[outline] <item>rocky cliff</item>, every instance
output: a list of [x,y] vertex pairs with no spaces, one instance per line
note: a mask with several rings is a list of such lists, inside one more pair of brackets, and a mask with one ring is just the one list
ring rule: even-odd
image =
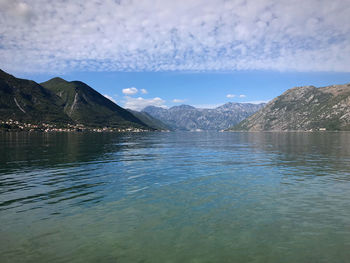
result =
[[263,108],[251,116],[229,130],[265,131],[292,131],[339,130],[350,130],[350,83],[343,85],[334,85],[325,87],[317,88],[313,86],[296,87],[288,90],[281,95],[270,102]]

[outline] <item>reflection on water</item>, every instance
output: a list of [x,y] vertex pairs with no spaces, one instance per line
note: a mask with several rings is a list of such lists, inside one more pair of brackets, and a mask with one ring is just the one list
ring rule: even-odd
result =
[[350,262],[350,228],[350,133],[203,133],[176,132],[170,133],[122,134],[48,134],[5,133],[0,135],[0,262]]

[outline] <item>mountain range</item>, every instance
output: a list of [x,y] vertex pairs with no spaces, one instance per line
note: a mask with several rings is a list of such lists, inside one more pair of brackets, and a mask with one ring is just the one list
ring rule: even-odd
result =
[[60,126],[68,125],[84,125],[88,127],[109,127],[119,130],[137,129],[142,130],[217,130],[240,131],[307,131],[330,130],[350,130],[350,84],[334,85],[318,88],[312,86],[296,87],[288,90],[267,104],[235,103],[230,102],[213,109],[203,109],[185,105],[175,106],[168,109],[152,106],[148,106],[140,112],[122,108],[81,81],[69,81],[59,78],[54,78],[40,84],[30,80],[17,78],[5,72],[0,70],[0,125],[8,125],[7,121],[12,119],[16,122],[36,124],[48,123]]
[[308,131],[327,130],[350,130],[350,83],[342,85],[334,85],[318,88],[312,86],[296,87],[288,90],[281,95],[271,101],[263,108],[237,125],[229,129],[232,131]]
[[213,109],[206,109],[196,108],[192,106],[186,105],[175,106],[168,109],[153,106],[149,106],[143,109],[142,111],[161,121],[174,130],[221,130],[226,129],[238,123],[262,108],[266,104],[262,103],[261,104],[241,103],[234,103],[230,102]]

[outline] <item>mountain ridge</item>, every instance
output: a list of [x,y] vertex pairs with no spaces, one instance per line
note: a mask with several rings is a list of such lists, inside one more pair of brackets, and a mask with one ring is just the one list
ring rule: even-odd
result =
[[183,104],[178,106],[174,106],[168,109],[152,106],[145,107],[142,111],[146,112],[155,118],[158,119],[175,130],[220,130],[225,129],[235,124],[254,113],[265,104],[240,103],[230,102],[213,109],[196,108],[192,106]]
[[3,126],[9,129],[10,125],[15,124],[15,130],[19,127],[38,127],[37,125],[44,125],[41,129],[46,131],[47,127],[55,128],[51,125],[65,126],[84,125],[91,128],[98,127],[108,127],[114,130],[128,130],[132,129],[147,130],[154,130],[131,113],[108,99],[86,84],[80,81],[67,81],[61,78],[57,77],[40,84],[30,80],[17,78],[0,69],[0,120]]
[[149,127],[132,114],[116,104],[86,84],[80,81],[68,81],[57,77],[40,84],[45,88],[53,92],[62,99],[64,106],[64,112],[76,122],[94,126],[123,126],[134,125],[142,127],[143,126]]
[[34,123],[43,122],[53,123],[58,122],[73,123],[73,120],[71,119],[61,111],[62,103],[59,97],[54,94],[37,83],[31,80],[17,78],[12,75],[0,70],[0,120],[14,119],[20,121],[25,121]]
[[129,109],[125,109],[127,110],[132,113],[132,114],[150,127],[151,127],[157,130],[164,131],[168,131],[172,130],[171,127],[170,127],[161,121],[153,117],[146,112],[142,112]]
[[247,131],[304,131],[327,130],[350,130],[350,83],[347,84],[333,85],[317,88],[313,86],[304,86],[291,88],[272,100],[263,108],[245,120],[228,130]]

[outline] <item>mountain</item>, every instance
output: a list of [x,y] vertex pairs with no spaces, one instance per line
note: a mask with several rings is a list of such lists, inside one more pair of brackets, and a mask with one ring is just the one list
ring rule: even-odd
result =
[[237,103],[228,103],[214,109],[201,109],[186,105],[175,106],[169,109],[159,108],[161,107],[149,106],[142,110],[153,117],[163,122],[167,125],[176,130],[220,130],[225,129],[238,123],[257,111],[265,105],[263,104]]
[[229,130],[265,131],[290,131],[294,130],[298,131],[303,130],[350,130],[350,83],[343,85],[334,85],[325,87],[317,88],[313,86],[296,87],[288,90],[281,95],[270,102],[262,109]]
[[33,81],[17,78],[1,70],[0,71],[0,120],[5,121],[11,119],[22,122],[41,123],[41,122],[54,123],[73,123],[72,119],[62,111],[63,104],[61,99],[53,93]]
[[63,126],[81,124],[87,127],[107,127],[119,129],[140,128],[143,130],[153,130],[127,110],[120,107],[84,83],[79,81],[68,82],[60,78],[55,78],[40,84],[30,80],[20,79],[0,70],[0,115],[1,127],[13,122],[21,122],[16,127],[28,127],[22,123],[39,124],[44,127],[52,127],[45,124],[53,124],[56,126]]
[[54,78],[41,84],[42,86],[54,93],[59,97],[60,97],[63,103],[63,112],[69,116],[74,122],[90,126],[128,127],[149,127],[128,111],[120,107],[84,83],[79,81],[72,81],[70,82],[60,78]]
[[140,112],[129,109],[126,109],[130,112],[144,123],[150,127],[156,130],[159,130],[168,131],[172,129],[167,125],[161,121],[157,119],[152,117],[152,116],[145,112]]

